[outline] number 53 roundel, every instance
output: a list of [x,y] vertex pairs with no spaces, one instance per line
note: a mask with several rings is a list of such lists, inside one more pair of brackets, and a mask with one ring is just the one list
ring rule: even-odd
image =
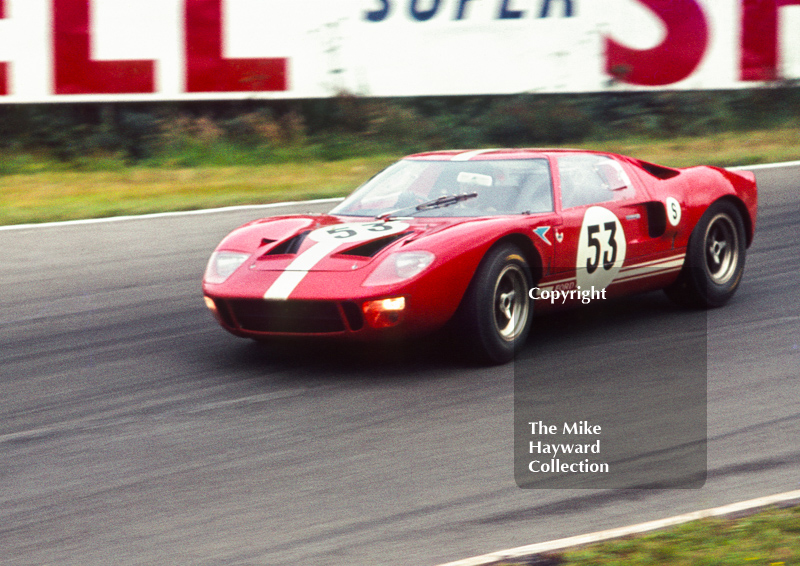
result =
[[578,247],[576,266],[576,282],[579,287],[586,289],[593,287],[599,290],[608,286],[618,275],[626,256],[626,237],[622,226],[618,218],[608,209],[596,205],[587,209],[583,220]]

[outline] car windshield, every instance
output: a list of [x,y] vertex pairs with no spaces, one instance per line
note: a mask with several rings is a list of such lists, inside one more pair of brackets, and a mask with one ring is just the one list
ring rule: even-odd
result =
[[548,161],[543,158],[528,159],[467,161],[439,161],[407,159],[394,164],[371,179],[333,209],[332,214],[373,217],[407,216],[430,217],[466,217],[548,212],[553,210],[552,185]]

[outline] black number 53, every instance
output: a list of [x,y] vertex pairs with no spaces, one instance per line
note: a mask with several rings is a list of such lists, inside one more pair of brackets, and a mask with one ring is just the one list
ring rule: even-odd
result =
[[601,255],[603,260],[603,270],[610,270],[616,260],[617,254],[617,244],[615,239],[616,231],[616,222],[605,222],[602,226],[602,231],[608,233],[607,245],[609,249],[604,250],[600,240],[597,236],[601,231],[600,224],[591,225],[587,226],[588,246],[595,249],[594,257],[587,258],[586,264],[587,272],[590,274],[596,271],[600,263]]

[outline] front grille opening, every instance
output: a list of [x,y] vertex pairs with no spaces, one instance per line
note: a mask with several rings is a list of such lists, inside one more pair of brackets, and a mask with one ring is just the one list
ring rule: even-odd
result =
[[229,303],[234,316],[243,330],[258,332],[291,333],[303,334],[344,332],[346,328],[338,307],[335,302],[294,300],[286,301],[277,301],[257,299],[232,299]]
[[360,307],[354,302],[347,301],[342,303],[341,305],[349,326],[351,330],[356,331],[361,329],[364,324],[364,319]]
[[226,301],[219,299],[213,299],[215,305],[219,316],[223,320],[224,324],[230,327],[236,327],[235,323],[232,317],[227,304]]

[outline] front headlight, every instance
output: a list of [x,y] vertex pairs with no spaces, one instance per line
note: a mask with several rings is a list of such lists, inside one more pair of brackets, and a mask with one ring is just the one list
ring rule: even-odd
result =
[[230,251],[219,251],[212,254],[207,265],[204,277],[205,282],[213,284],[218,284],[223,282],[250,257],[250,254]]
[[392,284],[400,282],[413,277],[420,273],[433,263],[435,257],[433,253],[426,251],[409,251],[393,253],[381,262],[378,266],[367,278],[364,282],[362,286],[374,286]]

